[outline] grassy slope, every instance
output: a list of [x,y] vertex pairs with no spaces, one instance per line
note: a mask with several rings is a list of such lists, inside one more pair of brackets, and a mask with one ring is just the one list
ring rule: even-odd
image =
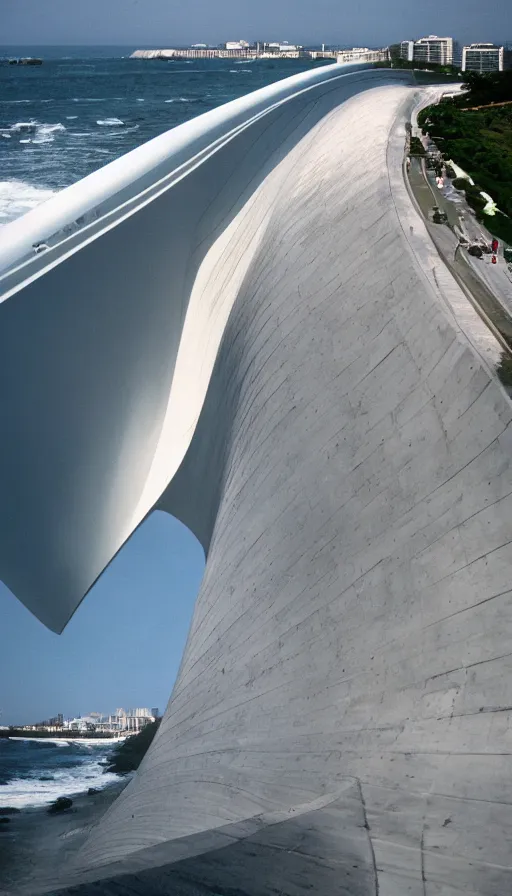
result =
[[[490,194],[504,213],[512,219],[512,106],[502,106],[477,110],[471,110],[466,107],[494,102],[502,102],[512,99],[512,71],[492,76],[474,76],[469,79],[469,93],[455,100],[447,100],[423,110],[419,117],[419,124],[434,137],[444,138],[438,142],[446,158],[451,158],[469,173],[477,185]],[[512,220],[498,215],[481,217],[490,231],[512,244]]]

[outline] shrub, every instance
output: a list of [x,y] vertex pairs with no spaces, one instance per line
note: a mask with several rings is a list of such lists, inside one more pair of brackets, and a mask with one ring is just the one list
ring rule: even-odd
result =
[[420,139],[416,137],[412,137],[410,141],[410,155],[416,155],[425,156],[426,154],[424,147]]
[[456,177],[452,182],[454,187],[458,190],[466,190],[467,186],[469,186],[469,182],[467,178],[460,177]]
[[470,193],[466,192],[466,201],[474,211],[482,211],[487,204],[487,200],[479,194]]
[[482,214],[480,218],[492,234],[503,241],[512,245],[512,219],[503,214],[498,214],[491,216]]
[[467,180],[464,188],[467,195],[479,196],[481,192],[482,188],[476,184],[472,184]]

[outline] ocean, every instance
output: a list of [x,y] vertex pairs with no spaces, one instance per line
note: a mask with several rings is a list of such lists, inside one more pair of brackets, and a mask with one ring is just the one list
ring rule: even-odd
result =
[[43,65],[35,67],[11,66],[0,61],[0,225],[7,223],[49,198],[58,191],[146,141],[189,119],[251,91],[319,64],[308,60],[199,60],[174,62],[129,59],[133,48],[0,47],[0,60],[21,56],[43,57]]
[[109,772],[105,773],[103,764],[115,745],[113,741],[38,739],[14,739],[0,738],[0,807],[14,807],[19,809],[31,806],[42,806],[50,803],[58,797],[82,792],[91,787],[99,789],[119,779],[118,775]]

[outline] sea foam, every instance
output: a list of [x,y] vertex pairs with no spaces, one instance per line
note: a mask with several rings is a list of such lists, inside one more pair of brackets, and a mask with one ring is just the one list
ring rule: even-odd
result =
[[102,126],[115,126],[124,125],[124,122],[118,118],[114,117],[98,120],[96,121],[97,125]]
[[56,135],[65,132],[66,130],[65,126],[61,123],[55,124],[42,124],[37,126],[34,137],[32,139],[32,143],[39,144],[50,143],[54,141]]
[[5,181],[0,181],[0,226],[4,225],[9,222],[19,217],[49,199],[54,195],[55,191],[43,187],[39,187],[23,181],[15,180],[7,180]]
[[23,143],[28,141],[38,144],[50,143],[54,141],[56,135],[65,132],[66,128],[62,123],[41,123],[34,119],[29,121],[20,121],[13,124],[7,128],[0,129],[0,137],[7,138],[11,138],[14,136],[23,136]]
[[[34,758],[34,771],[27,775],[14,777],[0,788],[0,795],[3,804],[19,808],[43,806],[53,802],[58,796],[69,796],[83,792],[90,788],[101,789],[120,779],[115,773],[105,772],[103,763],[107,754],[115,746],[115,741],[104,739],[93,740],[33,739],[8,738],[11,740],[24,740],[30,743],[30,750],[35,749]],[[58,749],[59,759],[56,765],[47,767],[38,757],[39,753],[38,746],[44,749],[51,745]]]

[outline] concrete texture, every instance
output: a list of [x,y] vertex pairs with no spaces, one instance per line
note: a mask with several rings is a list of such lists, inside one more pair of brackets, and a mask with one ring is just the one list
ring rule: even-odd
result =
[[[194,431],[226,321],[242,281],[259,244],[281,184],[275,176],[256,207],[257,221],[251,215],[258,187],[299,142],[334,106],[380,83],[404,82],[403,75],[347,66],[325,66],[255,92],[253,103],[245,97],[180,126],[88,177],[2,230],[0,249],[0,299],[0,404],[5,410],[5,431],[0,454],[0,491],[2,495],[0,573],[7,586],[48,626],[60,632],[91,585],[159,498],[184,457]],[[233,228],[238,228],[237,247],[228,267],[221,259]],[[26,261],[31,245],[41,242],[51,248]],[[88,225],[76,232],[77,221]],[[210,275],[214,265],[222,274]]]
[[[62,507],[70,494],[83,533],[95,522],[95,539],[59,548],[66,578],[56,598],[31,602],[37,613],[57,627],[78,599],[76,569],[98,568],[152,506],[174,513],[197,534],[209,555],[179,675],[157,736],[137,775],[96,828],[59,885],[80,884],[79,893],[287,894],[410,896],[503,895],[511,890],[512,786],[511,713],[512,537],[511,405],[492,371],[492,346],[471,342],[472,315],[457,317],[460,291],[429,245],[427,233],[404,188],[399,147],[412,97],[407,83],[390,83],[393,72],[356,74],[301,107],[289,128],[265,130],[276,141],[261,167],[261,144],[239,135],[238,168],[228,154],[222,189],[205,174],[200,190],[214,190],[204,212],[173,236],[187,262],[179,270],[187,308],[170,322],[154,297],[169,295],[168,262],[155,266],[164,248],[179,265],[156,201],[75,253],[89,304],[77,323],[75,305],[83,286],[78,278],[68,317],[71,266],[65,260],[8,302],[2,312],[33,299],[17,326],[38,314],[37,285],[47,283],[46,298],[83,339],[64,362],[89,371],[97,355],[98,390],[84,393],[78,370],[57,397],[62,421],[72,419],[65,396],[81,395],[54,477]],[[23,582],[30,594],[55,557],[49,532],[34,578]],[[253,176],[250,191],[229,195],[237,171]],[[20,456],[15,467],[22,466],[34,490],[33,449]],[[128,275],[120,271],[116,232],[123,227]],[[12,539],[1,557],[1,571],[15,569]],[[85,446],[78,418],[98,419]],[[100,275],[107,285],[96,303],[89,284]],[[0,358],[16,358],[1,330]],[[177,356],[171,371],[161,360],[171,344]],[[46,520],[52,522],[57,509],[44,492]],[[140,247],[128,238],[138,219]],[[184,210],[186,178],[176,188]],[[66,603],[66,587],[71,576],[76,590]],[[141,312],[135,296],[147,284]],[[32,367],[22,385],[32,390]],[[45,332],[47,359],[53,332]],[[40,397],[48,415],[49,392]],[[55,427],[45,444],[55,446]]]

